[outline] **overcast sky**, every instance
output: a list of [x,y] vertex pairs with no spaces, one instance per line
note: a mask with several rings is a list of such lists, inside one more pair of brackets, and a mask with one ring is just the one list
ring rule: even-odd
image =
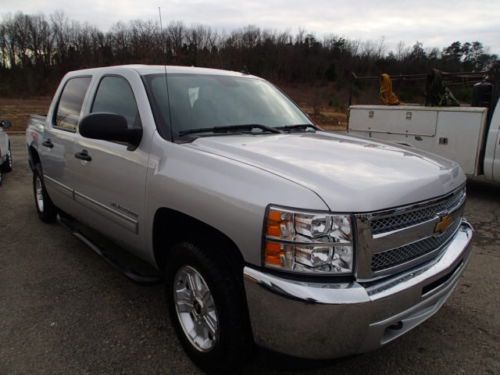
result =
[[383,38],[388,49],[394,49],[399,41],[411,46],[418,40],[424,44],[424,48],[446,46],[457,40],[462,41],[479,41],[490,48],[491,53],[500,54],[500,0],[433,0],[410,1],[406,0],[359,1],[313,0],[157,0],[87,0],[79,1],[57,0],[0,0],[0,15],[21,11],[28,14],[41,13],[47,14],[60,9],[71,19],[92,24],[105,31],[116,22],[137,19],[158,21],[158,7],[161,7],[164,25],[173,20],[182,21],[187,24],[202,24],[228,31],[248,25],[253,25],[275,30],[286,30],[293,32],[303,29],[316,33],[320,37],[326,34],[333,34],[353,39],[377,41]]

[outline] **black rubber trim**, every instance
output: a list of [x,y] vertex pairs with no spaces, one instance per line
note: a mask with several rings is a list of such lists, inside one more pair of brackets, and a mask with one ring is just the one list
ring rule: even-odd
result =
[[448,273],[440,278],[423,287],[422,290],[422,295],[425,295],[430,292],[437,288],[448,281],[456,272],[463,264],[463,260],[462,262],[458,262],[460,263],[454,267],[453,270]]
[[143,284],[147,285],[160,283],[162,279],[161,273],[146,275],[134,269],[132,265],[124,263],[111,253],[98,246],[75,226],[71,218],[64,215],[60,215],[59,218],[60,223],[70,230],[75,237],[76,237],[90,248],[98,255],[102,257],[106,262],[119,271],[125,276],[131,280],[139,284]]

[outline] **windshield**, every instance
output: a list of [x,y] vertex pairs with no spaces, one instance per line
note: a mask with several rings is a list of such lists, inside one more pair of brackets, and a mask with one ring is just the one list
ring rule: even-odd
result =
[[186,74],[168,74],[168,95],[164,74],[145,75],[145,81],[152,100],[152,105],[158,121],[164,126],[171,122],[174,137],[180,134],[186,134],[188,130],[240,125],[255,124],[270,127],[278,127],[299,124],[310,124],[308,118],[283,94],[271,84],[259,78],[216,75]]

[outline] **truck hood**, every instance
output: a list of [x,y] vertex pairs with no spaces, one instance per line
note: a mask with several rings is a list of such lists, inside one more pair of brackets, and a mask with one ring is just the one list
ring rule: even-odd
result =
[[272,135],[240,135],[205,137],[198,138],[190,146],[254,166],[295,182],[310,189],[322,198],[330,210],[340,212],[365,212],[385,209],[433,198],[443,195],[458,187],[465,182],[465,176],[457,163],[417,149],[398,145],[338,134],[318,132]]

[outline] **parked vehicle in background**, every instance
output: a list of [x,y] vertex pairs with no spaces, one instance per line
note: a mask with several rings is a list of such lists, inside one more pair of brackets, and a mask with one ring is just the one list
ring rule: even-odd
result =
[[11,122],[7,120],[0,120],[0,185],[3,183],[4,174],[10,172],[12,169],[13,161],[12,157],[10,141],[8,135],[5,130],[11,126]]
[[354,105],[350,106],[348,129],[349,134],[388,141],[419,148],[458,162],[468,176],[483,176],[492,181],[500,182],[500,63],[498,69],[499,82],[494,83],[488,82],[481,82],[476,84],[473,89],[473,99],[472,106],[448,106],[444,107],[434,106],[400,105]]
[[[464,218],[465,176],[457,163],[413,149],[321,131],[288,98],[264,79],[240,73],[191,67],[123,66],[78,71],[67,74],[60,83],[46,118],[33,117],[25,134],[32,170],[36,211],[43,222],[55,221],[58,215],[74,234],[136,281],[164,278],[170,318],[187,353],[201,368],[221,370],[240,366],[251,354],[254,343],[281,352],[304,358],[329,358],[370,351],[398,338],[437,312],[453,291],[469,259],[473,229]],[[123,258],[110,257],[107,246],[118,246]]]
[[468,176],[477,176],[482,175],[489,180],[500,182],[500,103],[498,103],[489,123],[487,119],[488,109],[484,107],[426,107],[414,106],[354,105],[350,107],[349,124],[349,134],[384,140],[412,146],[434,153],[458,162]]

